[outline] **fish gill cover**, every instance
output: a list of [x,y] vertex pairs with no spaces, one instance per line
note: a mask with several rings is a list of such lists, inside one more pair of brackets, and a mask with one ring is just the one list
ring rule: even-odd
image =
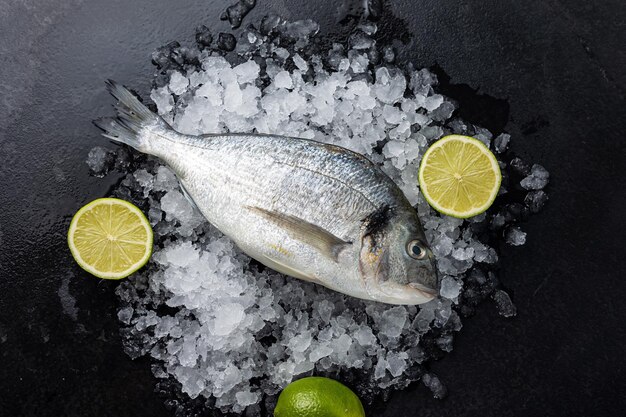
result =
[[[279,391],[296,377],[313,374],[337,378],[354,388],[366,403],[420,380],[440,399],[447,391],[437,376],[428,371],[428,362],[452,351],[454,334],[462,329],[461,318],[472,315],[478,303],[491,298],[503,317],[515,316],[516,308],[497,280],[498,244],[523,245],[527,236],[518,225],[531,213],[539,212],[547,200],[548,172],[539,165],[530,165],[508,153],[509,134],[498,135],[455,117],[455,102],[437,92],[437,78],[430,70],[396,65],[393,48],[375,43],[376,24],[369,22],[359,24],[346,43],[329,44],[316,35],[320,27],[312,20],[291,22],[269,15],[258,26],[245,29],[237,41],[231,34],[220,34],[216,40],[205,25],[197,30],[197,45],[186,47],[174,42],[159,48],[152,56],[157,68],[150,97],[160,115],[176,129],[187,134],[238,132],[270,133],[305,138],[340,145],[363,154],[375,162],[401,187],[408,199],[417,209],[443,278],[439,298],[422,306],[394,306],[356,299],[317,285],[283,276],[251,260],[218,231],[186,200],[172,171],[155,159],[120,147],[113,151],[98,147],[89,152],[88,163],[93,174],[103,176],[114,167],[125,174],[112,195],[134,202],[147,213],[155,233],[155,252],[147,268],[118,285],[119,315],[125,351],[132,357],[153,357],[152,370],[170,406],[183,416],[201,408],[256,415],[273,409]],[[417,172],[421,157],[429,145],[449,132],[477,137],[497,154],[503,173],[503,185],[495,205],[487,212],[466,221],[441,215],[430,208],[418,191]]]

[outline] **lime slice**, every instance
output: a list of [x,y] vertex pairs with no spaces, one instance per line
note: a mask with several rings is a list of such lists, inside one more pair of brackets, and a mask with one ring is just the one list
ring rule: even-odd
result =
[[307,377],[291,383],[281,393],[274,411],[274,417],[365,417],[364,409],[359,399],[354,392],[344,385],[332,379],[320,377]]
[[82,207],[74,216],[70,224],[68,235],[68,243],[72,254],[77,263],[85,270],[98,277],[106,279],[120,279],[128,276],[146,264],[151,255],[153,243],[153,232],[147,219],[139,209],[132,204],[123,200],[112,198],[102,198],[93,201]]
[[418,178],[421,191],[428,202],[434,209],[441,213],[458,218],[468,218],[479,214],[485,211],[490,207],[498,193],[501,182],[501,173],[497,160],[491,151],[480,141],[471,137],[459,135],[450,135],[442,138],[436,142],[427,150],[422,159],[419,170]]

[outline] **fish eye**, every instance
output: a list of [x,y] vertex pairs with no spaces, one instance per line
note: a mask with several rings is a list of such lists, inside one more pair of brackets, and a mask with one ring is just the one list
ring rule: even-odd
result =
[[415,259],[420,260],[426,258],[427,252],[423,244],[418,240],[413,240],[408,243],[406,248],[408,255]]

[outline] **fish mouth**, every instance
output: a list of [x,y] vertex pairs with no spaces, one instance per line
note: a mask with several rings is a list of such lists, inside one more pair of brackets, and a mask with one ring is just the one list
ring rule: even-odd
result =
[[429,287],[417,282],[409,282],[407,285],[410,287],[428,295],[432,296],[433,298],[438,295],[439,291],[436,289]]
[[421,284],[400,284],[387,281],[388,282],[381,283],[379,288],[380,292],[375,299],[386,303],[400,305],[415,305],[427,303],[437,297],[437,292],[431,289],[426,287],[423,290]]
[[413,277],[407,284],[410,287],[429,295],[436,296],[439,294],[440,280],[440,276],[436,268],[435,262],[431,260],[431,264],[427,266],[421,266]]

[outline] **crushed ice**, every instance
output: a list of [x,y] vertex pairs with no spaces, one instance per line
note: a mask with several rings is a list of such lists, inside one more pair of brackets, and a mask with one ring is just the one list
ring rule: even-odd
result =
[[[363,24],[350,38],[348,47],[337,43],[321,55],[306,48],[320,27],[313,21],[288,22],[274,16],[265,17],[258,31],[250,26],[237,40],[229,34],[219,34],[216,49],[212,48],[213,36],[205,25],[197,29],[197,46],[186,48],[174,41],[154,52],[153,60],[158,70],[150,97],[161,115],[179,131],[190,134],[233,132],[271,133],[313,139],[350,148],[379,163],[416,206],[443,276],[439,299],[422,306],[393,306],[358,300],[307,282],[285,277],[252,261],[204,219],[182,194],[174,174],[156,160],[119,148],[114,152],[98,147],[90,151],[87,162],[93,175],[104,176],[113,166],[127,173],[113,195],[136,202],[147,214],[155,232],[155,252],[148,267],[120,284],[117,291],[121,304],[118,313],[127,353],[134,358],[147,354],[154,359],[153,372],[157,378],[176,382],[190,398],[206,398],[209,406],[237,413],[247,410],[253,414],[271,407],[281,389],[299,375],[333,375],[356,389],[366,401],[421,379],[437,399],[446,395],[445,385],[423,365],[452,350],[454,334],[462,328],[461,317],[471,315],[478,303],[491,296],[504,317],[516,315],[515,307],[491,270],[498,260],[493,235],[512,245],[524,245],[527,235],[515,224],[546,205],[549,174],[541,165],[530,165],[520,159],[505,160],[511,136],[502,133],[494,139],[491,132],[453,117],[454,102],[436,92],[437,77],[426,69],[403,71],[392,65],[395,51],[389,46],[378,47],[371,37],[376,31],[374,23]],[[416,175],[422,154],[433,141],[448,133],[472,134],[498,153],[505,177],[501,193],[508,189],[530,190],[518,200],[466,221],[439,215],[420,197]],[[241,1],[224,14],[234,26],[240,23],[237,14],[255,2]],[[238,54],[221,55],[236,48]]]

